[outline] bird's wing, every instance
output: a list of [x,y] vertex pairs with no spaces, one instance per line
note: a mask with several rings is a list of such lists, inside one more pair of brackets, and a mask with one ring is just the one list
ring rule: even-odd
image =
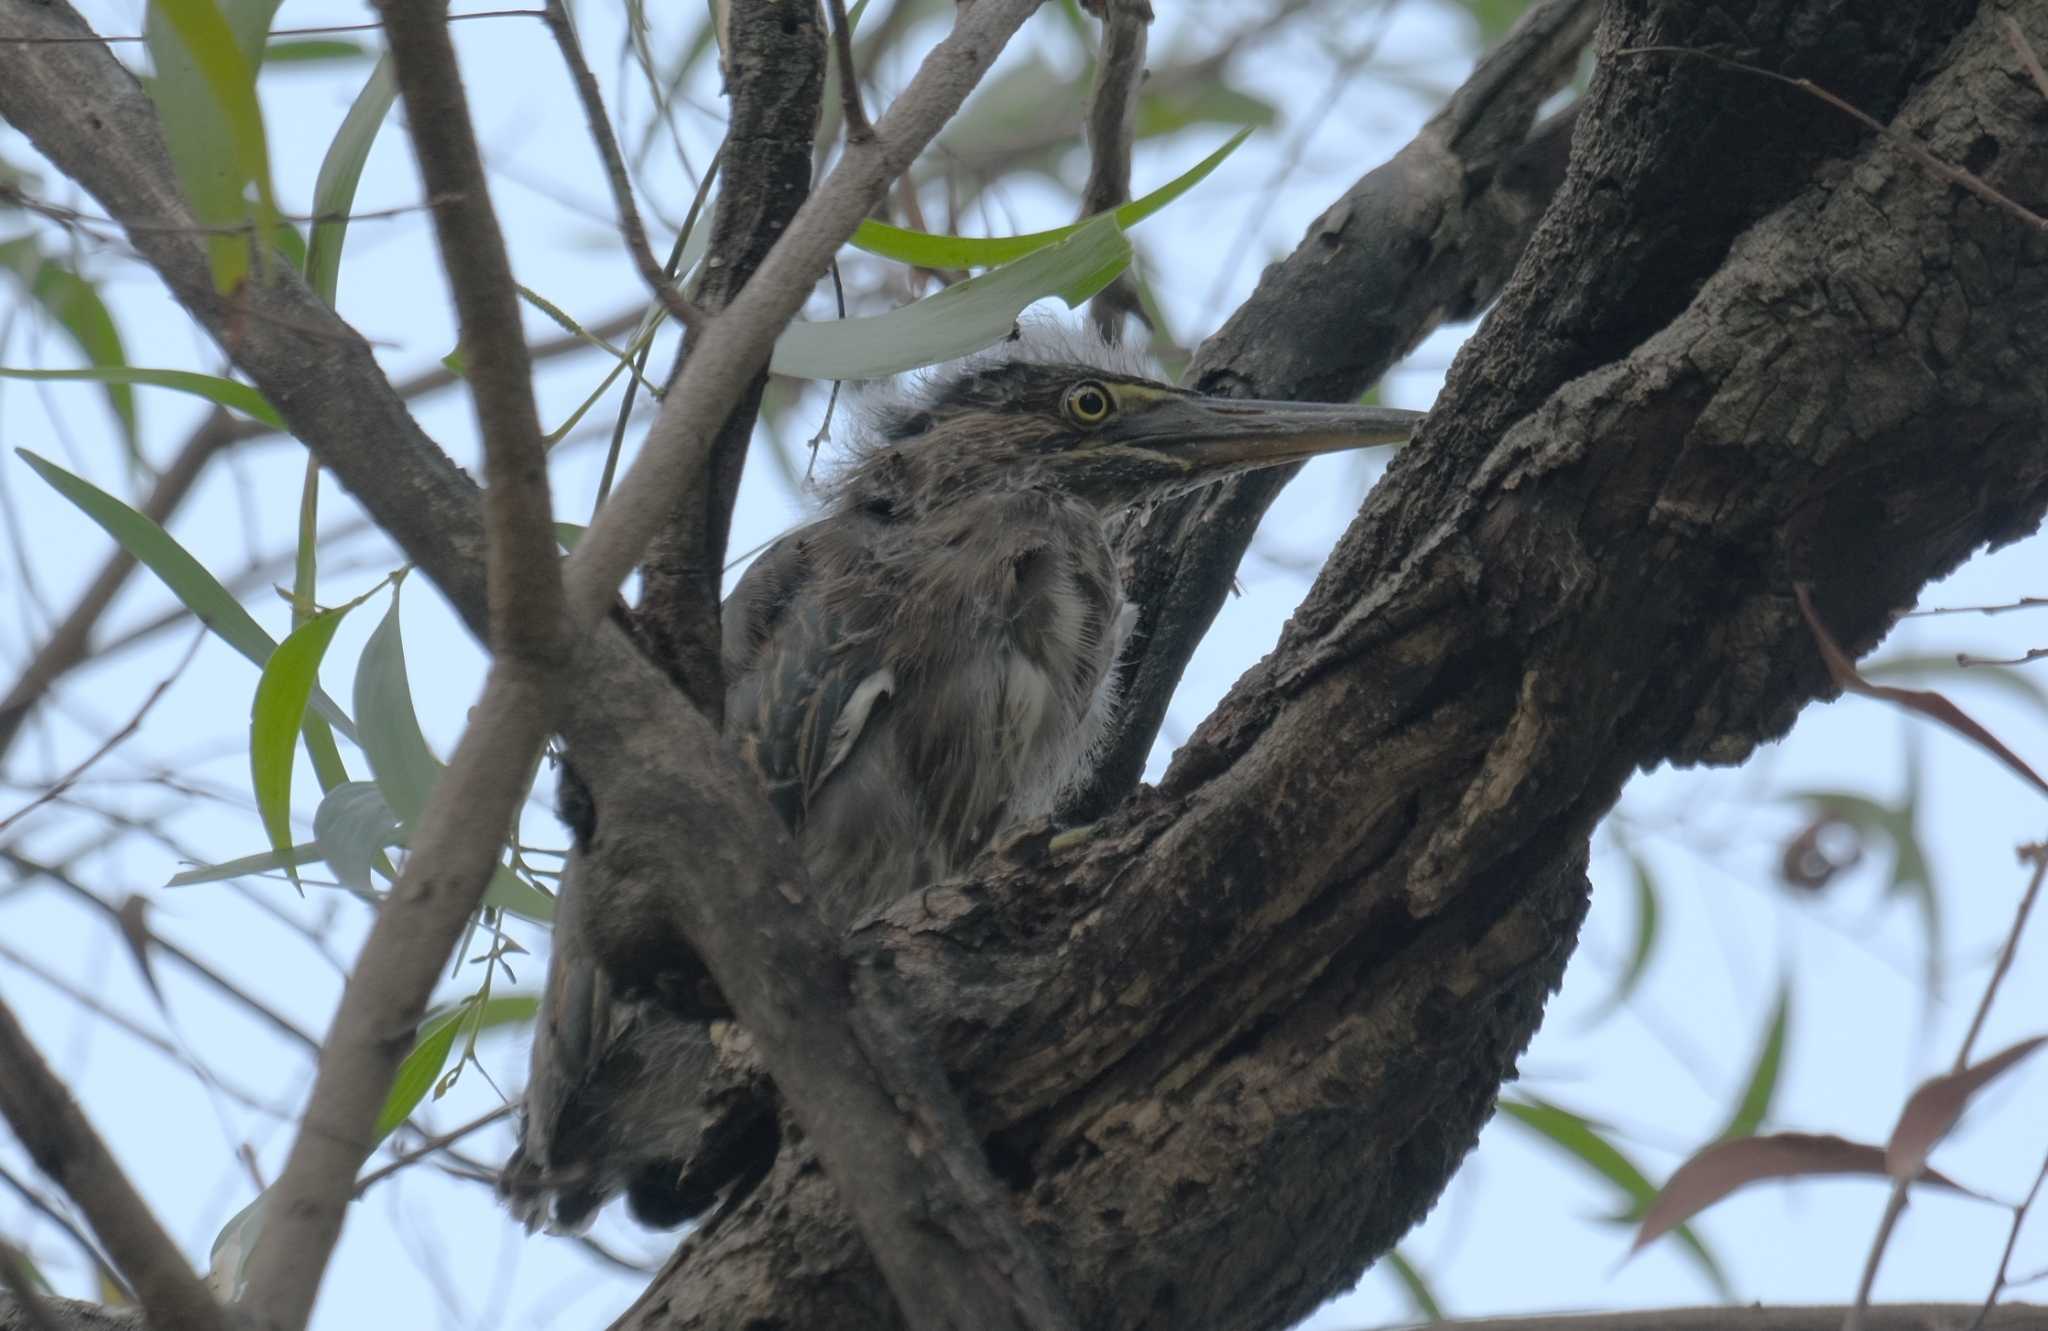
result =
[[846,539],[847,532],[825,530],[822,524],[785,536],[758,559],[728,598],[724,619],[724,653],[727,682],[727,731],[739,753],[755,767],[786,826],[798,830],[819,791],[852,754],[897,689],[897,678],[882,654],[880,627],[861,623],[858,604],[833,606],[826,583],[831,576],[817,543]]

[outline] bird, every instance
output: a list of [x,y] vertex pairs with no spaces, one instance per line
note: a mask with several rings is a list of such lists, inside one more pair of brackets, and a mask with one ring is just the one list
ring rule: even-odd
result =
[[[1123,349],[1056,329],[1019,329],[1008,342],[872,398],[844,463],[820,485],[820,514],[769,545],[726,597],[721,613],[727,743],[752,767],[794,838],[828,923],[841,928],[914,890],[962,874],[1005,827],[1052,812],[1085,773],[1115,714],[1119,658],[1136,616],[1125,600],[1110,523],[1129,510],[1246,471],[1351,448],[1405,441],[1423,414],[1379,406],[1309,404],[1207,396],[1154,379]],[[617,995],[575,940],[575,853],[570,854],[517,1147],[501,1175],[500,1191],[527,1226],[573,1231],[621,1190],[638,1220],[664,1228],[702,1212],[725,1184],[697,1095],[717,1054],[707,1025]]]

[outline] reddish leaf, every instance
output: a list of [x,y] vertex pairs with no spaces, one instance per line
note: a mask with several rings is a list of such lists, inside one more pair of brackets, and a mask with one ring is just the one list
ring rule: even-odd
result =
[[1979,1063],[1923,1083],[1907,1101],[1885,1151],[1886,1169],[1895,1177],[1910,1177],[1919,1170],[1929,1153],[1952,1129],[1976,1091],[2048,1042],[2048,1036],[2037,1036],[2019,1043]]
[[[1746,1184],[1769,1179],[1842,1175],[1887,1176],[1885,1152],[1877,1147],[1830,1135],[1781,1133],[1723,1141],[1706,1147],[1676,1169],[1645,1214],[1631,1248],[1631,1254]],[[1959,1186],[1934,1171],[1923,1171],[1919,1179],[1952,1188]]]
[[1891,702],[1936,721],[1986,749],[2044,794],[2048,794],[2048,782],[1975,720],[1939,693],[1872,684],[1862,678],[1819,620],[1806,584],[1795,586],[1798,603],[1833,680],[1843,690]]

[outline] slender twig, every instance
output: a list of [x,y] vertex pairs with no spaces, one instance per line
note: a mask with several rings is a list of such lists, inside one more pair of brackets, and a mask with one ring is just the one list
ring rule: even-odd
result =
[[2020,1233],[2032,1206],[2041,1193],[2044,1183],[2048,1183],[2048,1157],[2044,1157],[2043,1162],[2026,1196],[2015,1207],[2008,1235],[1994,1279],[1983,1304],[1971,1324],[1969,1331],[1979,1331],[2004,1289],[2014,1283],[2009,1277],[2010,1265]]
[[507,1102],[449,1131],[427,1138],[413,1148],[395,1155],[393,1159],[377,1169],[365,1174],[356,1182],[353,1195],[359,1199],[375,1184],[409,1166],[441,1151],[476,1131],[502,1120],[514,1112],[518,1105]]
[[0,820],[0,833],[38,808],[62,796],[89,770],[138,731],[151,710],[188,667],[207,634],[203,630],[194,636],[190,644],[169,673],[152,688],[129,719],[112,733],[100,746],[42,793],[20,809]]
[[[1959,1074],[1969,1066],[1969,1057],[1984,1026],[1997,993],[2011,967],[2020,940],[2048,873],[2048,842],[2021,848],[2022,860],[2032,860],[2035,867],[2016,910],[2014,920],[1995,963],[1965,1037],[1951,1067],[1951,1075]],[[1843,1321],[1844,1331],[1860,1331],[1881,1262],[1896,1224],[1906,1205],[1909,1180],[1895,1179],[1860,1277],[1856,1295]]]
[[[1104,0],[1101,14],[1103,31],[1085,123],[1085,136],[1091,152],[1090,172],[1082,193],[1080,215],[1085,218],[1105,212],[1129,200],[1132,152],[1139,95],[1144,80],[1148,30],[1153,14],[1148,0]],[[1090,319],[1105,341],[1120,341],[1125,316],[1135,313],[1144,318],[1131,274],[1126,270],[1091,300]]]
[[228,1320],[166,1234],[57,1077],[35,1049],[9,1007],[0,1000],[0,1117],[5,1117],[39,1169],[60,1184],[87,1219],[99,1241],[132,1288],[152,1325],[202,1331],[227,1331]]
[[[623,449],[625,434],[652,349],[654,330],[658,323],[658,314],[644,317],[636,336],[638,346],[634,355],[633,376],[627,383],[615,421],[592,510],[593,518],[609,495]],[[674,243],[664,273],[671,282],[681,277],[681,261],[723,160],[724,146],[722,141],[704,172]]]
[[871,142],[874,133],[863,108],[855,58],[844,0],[826,0],[831,20],[842,110],[848,144]]
[[539,753],[566,650],[545,455],[514,284],[446,27],[422,6],[388,0],[380,7],[421,173],[430,190],[459,200],[435,212],[437,241],[457,306],[486,463],[485,509],[488,630],[493,659],[482,699],[420,819],[410,856],[361,953],[322,1049],[310,1100],[249,1264],[246,1305],[260,1324],[277,1331],[298,1331],[308,1320],[362,1164],[376,1144],[373,1126],[408,1042],[393,1036],[416,1027],[445,960],[478,905]]
[[87,1257],[95,1269],[129,1300],[133,1300],[133,1292],[95,1242],[76,1225],[58,1206],[4,1168],[0,1166],[0,1181],[16,1194],[22,1202],[61,1230]]
[[543,14],[567,66],[586,117],[591,137],[598,147],[618,216],[618,225],[635,264],[645,282],[671,315],[689,328],[698,328],[705,317],[675,286],[655,260],[633,198],[631,182],[608,117],[596,79],[584,57],[574,26],[561,0],[549,0]]

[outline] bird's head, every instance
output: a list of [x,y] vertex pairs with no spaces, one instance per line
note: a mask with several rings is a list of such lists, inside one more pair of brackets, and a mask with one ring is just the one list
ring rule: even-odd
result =
[[926,382],[922,391],[875,415],[873,441],[859,453],[847,481],[856,489],[863,480],[914,493],[927,502],[1014,485],[1050,485],[1108,512],[1204,485],[1227,475],[1363,446],[1403,442],[1424,414],[1391,408],[1207,397],[1106,364],[1114,355],[1098,343],[1047,347],[1026,341],[948,368]]

